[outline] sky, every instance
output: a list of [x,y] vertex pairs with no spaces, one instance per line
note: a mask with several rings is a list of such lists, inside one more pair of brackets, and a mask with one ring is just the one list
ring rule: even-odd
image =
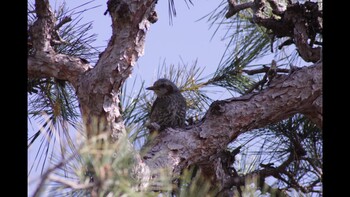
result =
[[[173,64],[178,65],[183,63],[191,66],[196,60],[199,67],[204,68],[203,73],[203,77],[211,74],[215,71],[226,48],[228,40],[222,40],[226,30],[218,31],[212,39],[216,26],[209,28],[210,24],[206,19],[198,20],[212,11],[219,5],[221,1],[205,0],[192,0],[194,5],[187,4],[183,1],[175,1],[177,15],[173,19],[173,25],[169,24],[168,0],[159,0],[156,6],[156,11],[158,15],[158,21],[151,25],[150,29],[146,36],[144,55],[140,57],[128,81],[132,82],[136,77],[145,80],[146,86],[150,85],[156,80],[158,67],[164,63],[167,65]],[[103,1],[96,1],[82,8],[87,8],[98,5],[102,6],[88,11],[82,15],[82,23],[85,22],[93,21],[93,28],[91,33],[95,33],[98,35],[94,46],[106,46],[111,35],[111,20],[109,15],[104,15],[106,8],[106,3],[100,3]],[[28,196],[31,196],[37,185],[40,174],[40,169],[32,171],[28,178]],[[39,146],[39,143],[32,145],[28,152],[28,165],[32,162],[35,157],[35,153]],[[70,9],[89,1],[83,0],[66,1],[66,3]],[[28,123],[28,137],[37,129]],[[53,9],[60,4],[61,0],[50,0]],[[217,99],[223,99],[222,94],[218,94]],[[35,126],[40,123],[34,123]]]
[[[139,58],[131,76],[128,80],[132,82],[136,78],[140,78],[146,82],[146,86],[152,84],[157,78],[158,67],[164,63],[168,66],[172,64],[177,65],[192,65],[196,61],[198,66],[204,69],[202,76],[208,76],[214,73],[227,46],[228,40],[222,40],[222,39],[227,30],[221,29],[214,34],[217,26],[210,27],[211,23],[207,22],[207,18],[200,19],[211,12],[219,5],[221,1],[205,0],[198,1],[193,0],[193,5],[186,4],[184,0],[175,1],[175,5],[177,14],[173,19],[173,25],[169,24],[168,0],[159,0],[156,6],[156,11],[158,15],[158,21],[151,25],[150,29],[146,36],[144,55]],[[109,15],[104,15],[106,8],[105,3],[93,3],[89,6],[100,5],[102,6],[88,11],[84,14],[82,22],[94,21],[92,33],[99,34],[94,46],[106,46],[111,35],[111,23]],[[74,1],[67,3],[73,7],[80,5],[82,1]]]

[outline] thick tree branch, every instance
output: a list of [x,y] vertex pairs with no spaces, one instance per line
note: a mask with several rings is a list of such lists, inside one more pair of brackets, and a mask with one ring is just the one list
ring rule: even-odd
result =
[[37,54],[34,56],[28,56],[27,62],[28,74],[28,78],[41,78],[52,77],[63,80],[66,80],[73,84],[73,86],[76,86],[78,77],[93,68],[91,65],[87,64],[79,58],[73,57],[67,55],[61,54],[49,54],[43,53],[45,54]]
[[[294,4],[290,4],[285,7],[280,6],[275,0],[261,1],[263,0],[254,0],[250,2],[239,4],[237,4],[235,0],[228,0],[229,9],[226,14],[226,18],[229,18],[241,10],[249,8],[253,10],[253,15],[252,22],[271,30],[273,35],[279,38],[286,37],[290,37],[290,40],[282,45],[280,47],[294,43],[295,44],[300,55],[305,61],[314,63],[320,60],[321,56],[321,47],[312,47],[316,42],[316,34],[322,34],[322,27],[321,23],[322,19],[322,13],[319,9],[317,2],[306,2],[303,4],[296,3]],[[270,4],[272,11],[276,16],[268,16],[263,12],[268,5],[266,4]]]
[[55,30],[57,30],[63,26],[64,24],[69,22],[73,20],[72,19],[70,16],[66,16],[55,26]]
[[319,60],[320,60],[321,54],[321,47],[318,47],[314,48],[308,43],[308,39],[310,39],[309,35],[308,37],[308,32],[306,24],[304,20],[300,20],[295,24],[294,33],[294,41],[298,49],[298,51],[300,55],[303,59],[307,61],[316,62]]
[[[173,129],[169,128],[165,131],[159,134],[150,144],[150,150],[142,157],[151,169],[167,168],[174,172],[175,176],[179,174],[182,169],[194,164],[202,166],[207,166],[213,164],[217,157],[216,155],[226,149],[227,145],[234,140],[241,134],[250,130],[263,127],[267,125],[287,118],[297,113],[305,114],[314,118],[316,124],[321,127],[322,123],[322,62],[311,66],[302,68],[287,75],[278,75],[278,77],[274,78],[269,87],[259,93],[250,94],[239,98],[235,98],[214,102],[201,122],[194,126],[184,129]],[[215,175],[215,171],[209,172],[209,174]],[[215,180],[221,180],[219,176]]]
[[[154,8],[156,1],[152,0],[139,1],[137,0],[110,0],[107,2],[108,10],[112,20],[112,35],[107,47],[100,57],[99,61],[93,69],[80,78],[80,82],[77,88],[78,97],[81,105],[81,109],[84,119],[87,124],[87,134],[88,138],[98,133],[94,132],[112,131],[112,136],[115,140],[119,134],[125,131],[119,107],[120,100],[119,99],[121,86],[130,75],[135,64],[139,57],[143,55],[145,36],[150,26],[149,17]],[[91,123],[98,117],[100,124],[95,129]]]
[[36,53],[52,53],[53,51],[52,46],[51,48],[50,42],[52,39],[52,34],[51,34],[54,29],[56,19],[54,16],[53,12],[51,10],[48,0],[36,0],[35,3],[35,11],[38,18],[29,29],[29,33],[31,42],[33,48]]
[[[56,19],[50,7],[48,0],[36,0],[35,4],[36,8],[37,19],[30,28],[29,44],[31,45],[31,53],[28,59],[28,71],[29,77],[54,77],[58,79],[67,80],[72,83],[76,90],[84,120],[87,125],[86,129],[89,137],[98,133],[92,131],[110,131],[115,134],[125,131],[119,107],[119,93],[120,88],[124,82],[130,75],[135,64],[139,57],[143,55],[145,36],[150,26],[150,18],[154,11],[156,0],[147,0],[143,1],[133,0],[109,0],[107,3],[108,11],[111,16],[112,24],[112,35],[107,47],[94,67],[90,66],[84,60],[66,55],[56,53],[51,45],[62,42],[57,33],[58,28],[71,19],[65,17],[61,22],[56,25]],[[96,124],[94,128],[90,127],[92,123]]]
[[71,20],[69,17],[64,18],[58,25],[55,25],[56,19],[52,11],[48,0],[35,0],[35,10],[37,19],[29,29],[30,41],[32,51],[27,60],[28,76],[30,78],[45,78],[52,77],[63,80],[67,80],[75,86],[77,85],[78,76],[79,76],[92,68],[92,66],[88,64],[80,58],[70,56],[62,54],[58,54],[53,50],[52,44],[61,42],[57,32],[58,28],[62,26],[65,23]]

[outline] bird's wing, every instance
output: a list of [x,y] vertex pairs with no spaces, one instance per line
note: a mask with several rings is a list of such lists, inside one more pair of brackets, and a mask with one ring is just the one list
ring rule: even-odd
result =
[[156,98],[156,99],[153,103],[151,107],[151,109],[149,117],[152,117],[152,115],[154,112],[155,107],[158,102],[159,102],[159,98]]

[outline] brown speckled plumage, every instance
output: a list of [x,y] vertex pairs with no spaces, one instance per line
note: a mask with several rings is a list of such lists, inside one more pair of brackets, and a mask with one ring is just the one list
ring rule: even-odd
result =
[[153,86],[146,88],[146,89],[154,91],[157,97],[152,106],[149,118],[150,123],[157,123],[160,127],[157,131],[161,131],[168,127],[177,128],[181,128],[185,126],[186,108],[186,100],[182,95],[180,91],[174,83],[167,79],[162,78],[156,81]]

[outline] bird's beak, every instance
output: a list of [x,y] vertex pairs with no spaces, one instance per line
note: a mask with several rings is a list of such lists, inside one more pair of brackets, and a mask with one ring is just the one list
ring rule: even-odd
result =
[[153,86],[149,86],[151,87],[148,87],[145,89],[149,90],[153,90],[157,89]]

